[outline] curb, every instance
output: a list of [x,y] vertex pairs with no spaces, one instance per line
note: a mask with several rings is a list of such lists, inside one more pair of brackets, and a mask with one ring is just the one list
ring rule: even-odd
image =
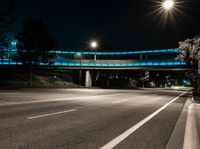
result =
[[179,117],[177,121],[173,131],[168,141],[165,149],[183,149],[183,145],[185,132],[185,128],[187,117],[187,107],[189,106],[190,102],[189,96],[186,101]]
[[[198,139],[199,137],[199,144],[200,142],[200,103],[199,102],[195,102],[194,100],[194,107],[195,117],[197,129]],[[200,147],[198,148],[200,149]]]
[[[187,99],[187,100],[180,115],[179,119],[178,119],[174,129],[170,138],[167,144],[165,149],[200,149],[199,140],[200,130],[200,128],[198,133],[197,126],[198,128],[197,119],[196,121],[197,117],[196,114],[199,114],[199,124],[200,122],[200,116],[199,112],[196,111],[197,109],[194,102],[193,101],[193,100],[190,95]],[[199,108],[200,110],[200,105]]]

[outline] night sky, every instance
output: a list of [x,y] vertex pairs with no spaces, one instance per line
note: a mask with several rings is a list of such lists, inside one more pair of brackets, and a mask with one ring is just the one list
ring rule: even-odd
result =
[[94,38],[110,46],[114,51],[120,51],[150,49],[157,49],[178,47],[178,41],[183,40],[188,37],[192,37],[200,33],[200,0],[179,0],[182,2],[177,7],[178,10],[174,11],[171,17],[166,18],[164,13],[159,14],[157,13],[151,13],[156,9],[160,8],[158,4],[159,0],[18,0],[18,20],[16,24],[17,30],[20,30],[22,25],[23,20],[29,17],[38,18],[43,20],[49,28],[54,37],[57,41],[62,49],[77,49],[84,48],[85,43]]

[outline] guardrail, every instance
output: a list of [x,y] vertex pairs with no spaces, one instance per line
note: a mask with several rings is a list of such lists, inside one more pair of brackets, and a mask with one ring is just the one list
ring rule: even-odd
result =
[[[71,59],[63,57],[62,55],[113,55],[132,55],[137,54],[166,53],[178,53],[179,49],[177,48],[173,49],[150,50],[137,51],[121,52],[82,52],[72,51],[54,50],[48,51],[51,53],[58,54],[57,58],[56,58],[52,60],[51,64],[43,63],[35,63],[33,64],[44,66],[54,66],[58,67],[60,66],[64,66],[71,67],[69,66],[78,67],[132,67],[153,66],[181,66],[186,65],[186,63],[182,61],[172,59],[148,60],[95,60],[81,59],[77,60],[72,58]],[[2,53],[0,60],[0,65],[23,65],[23,63],[22,62],[18,62],[11,58],[12,55],[16,55],[19,51],[16,49],[4,49],[3,48]],[[62,54],[60,59],[59,53],[60,54]],[[26,49],[22,51],[26,52]],[[6,53],[7,56],[3,55]]]

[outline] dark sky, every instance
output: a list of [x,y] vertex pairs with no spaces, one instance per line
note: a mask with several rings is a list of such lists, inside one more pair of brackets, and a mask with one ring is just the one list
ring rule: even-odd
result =
[[115,50],[121,51],[147,49],[156,49],[178,47],[178,41],[182,40],[188,37],[192,37],[200,33],[200,0],[178,0],[184,2],[176,5],[179,11],[173,11],[172,17],[166,19],[164,13],[158,15],[158,13],[151,13],[155,10],[159,8],[158,4],[159,0],[19,0],[17,29],[21,29],[22,21],[28,17],[39,18],[43,20],[50,29],[51,32],[58,42],[61,48],[68,49],[78,49],[83,48],[84,43],[89,41],[90,39],[95,38],[107,44]]

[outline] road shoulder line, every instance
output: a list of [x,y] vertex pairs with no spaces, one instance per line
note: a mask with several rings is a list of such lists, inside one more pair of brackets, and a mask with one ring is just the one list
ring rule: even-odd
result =
[[182,149],[183,147],[184,138],[185,132],[185,128],[187,117],[187,107],[188,107],[190,103],[190,99],[188,96],[186,103],[185,103],[181,113],[177,121],[174,129],[168,141],[165,149]]
[[187,92],[185,92],[181,94],[180,95],[173,99],[169,102],[160,108],[156,111],[151,114],[147,117],[145,118],[141,121],[136,124],[121,134],[110,141],[103,146],[99,148],[101,149],[111,149],[118,145],[120,143],[133,133],[138,129],[143,126],[143,125],[149,121],[158,114],[166,108],[172,103],[178,99],[179,98]]

